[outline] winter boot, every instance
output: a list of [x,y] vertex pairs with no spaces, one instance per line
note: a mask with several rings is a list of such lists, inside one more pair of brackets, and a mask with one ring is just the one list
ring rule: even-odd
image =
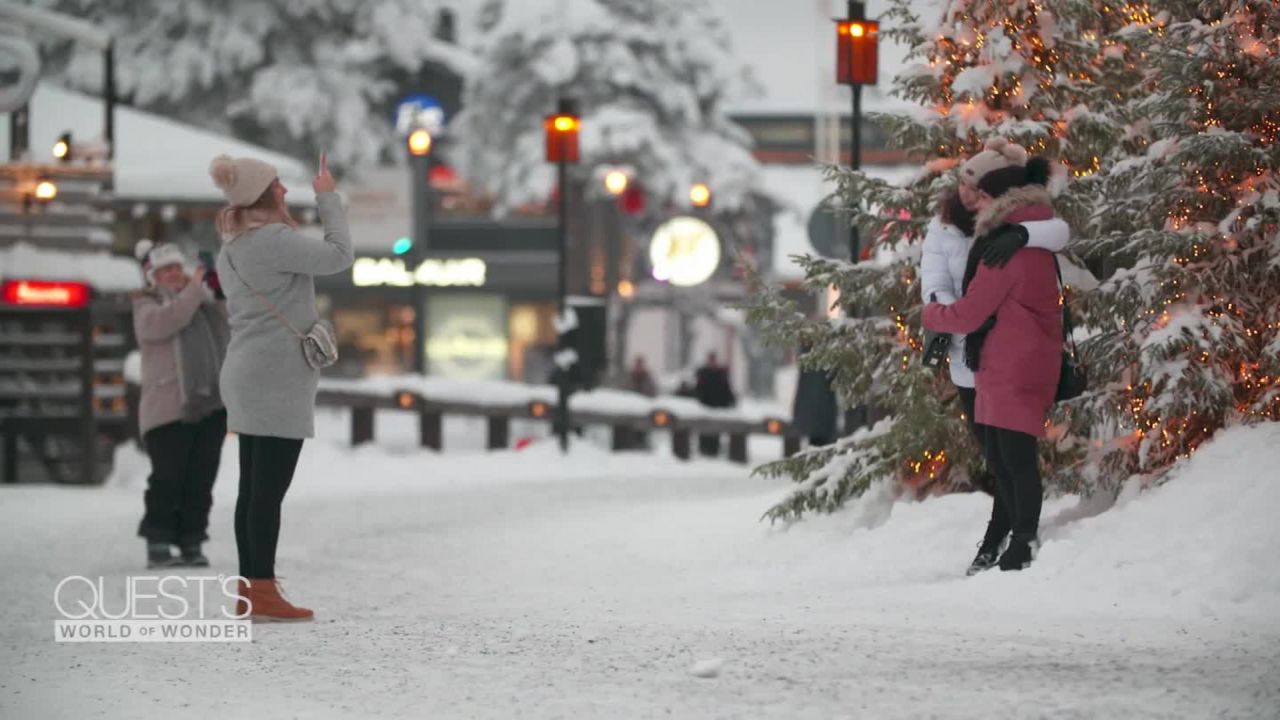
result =
[[147,569],[153,569],[173,567],[177,564],[177,559],[172,556],[169,543],[159,542],[153,542],[147,541]]
[[1008,547],[1000,557],[998,563],[1001,571],[1019,571],[1028,568],[1034,560],[1038,551],[1039,543],[1037,537],[1026,538],[1015,535],[1011,540]]
[[985,543],[981,543],[977,554],[966,571],[966,576],[972,576],[992,568],[997,564],[1002,543],[998,542],[993,548]]
[[294,606],[281,594],[278,581],[274,578],[249,579],[249,597],[251,605],[251,619],[256,622],[273,622],[308,621],[314,618],[313,610]]
[[180,548],[181,560],[182,565],[190,567],[210,567],[210,562],[207,557],[203,554],[201,545],[196,544],[185,545]]

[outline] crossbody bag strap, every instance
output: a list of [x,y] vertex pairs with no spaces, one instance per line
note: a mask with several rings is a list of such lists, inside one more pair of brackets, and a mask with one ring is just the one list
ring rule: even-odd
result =
[[1078,361],[1078,350],[1074,339],[1073,326],[1070,309],[1066,299],[1066,290],[1057,255],[1055,253],[1054,257],[1055,269],[1057,276],[1063,310],[1063,318],[1064,340],[1070,347],[1072,357]]
[[229,266],[240,281],[244,285],[267,306],[274,315],[296,336],[301,340],[306,338],[284,315],[275,304],[245,281],[243,277],[235,266],[229,251],[225,251]]

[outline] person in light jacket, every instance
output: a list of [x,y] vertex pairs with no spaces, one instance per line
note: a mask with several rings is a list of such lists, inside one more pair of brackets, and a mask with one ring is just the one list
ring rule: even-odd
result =
[[[145,512],[137,533],[146,540],[148,568],[179,566],[204,567],[210,565],[201,548],[206,540],[213,486],[217,476],[227,424],[218,382],[229,335],[225,308],[206,284],[203,266],[188,275],[185,256],[177,246],[143,241],[135,249],[148,280],[148,288],[132,294],[133,320],[141,358],[140,432],[152,466],[144,498]],[[174,558],[171,546],[178,546],[181,556]]]
[[[968,258],[974,243],[974,221],[980,194],[977,183],[989,172],[1026,164],[1026,150],[997,137],[960,167],[958,188],[945,194],[939,203],[939,215],[930,222],[925,236],[921,266],[921,288],[924,301],[951,304],[963,295],[963,284]],[[990,266],[1002,266],[1024,245],[1057,253],[1065,249],[1070,239],[1070,229],[1063,219],[1054,217],[1046,220],[1024,222],[1025,234],[1007,234],[988,242],[981,259]],[[993,496],[989,523],[967,572],[971,575],[994,566],[1011,528],[1011,518],[999,491],[999,484],[989,471],[975,478],[974,484]],[[985,432],[977,423],[975,409],[976,398],[975,375],[965,362],[965,334],[955,334],[952,339],[949,357],[949,375],[957,390],[966,421],[981,448]]]
[[1006,235],[1018,235],[1024,242],[1028,232],[1023,223],[1047,220],[1054,212],[1044,183],[1048,177],[1048,163],[1037,157],[1025,167],[1013,166],[992,171],[979,180],[979,210],[975,230],[978,237],[966,270],[962,297],[952,304],[930,303],[924,307],[922,324],[935,331],[967,334],[965,359],[976,378],[975,417],[984,434],[984,454],[1000,485],[999,496],[1010,516],[1011,538],[997,565],[1003,570],[1020,570],[1030,565],[1036,554],[1042,495],[1037,439],[1044,436],[1046,415],[1054,400],[1060,372],[1063,341],[1062,312],[1054,253],[1040,248],[1021,248],[1003,265],[988,265],[980,260],[985,246],[1005,242]]
[[239,434],[240,479],[235,521],[241,576],[247,579],[240,595],[251,602],[238,605],[239,614],[249,611],[258,620],[310,620],[314,614],[310,609],[295,606],[282,596],[274,571],[282,502],[291,483],[304,441],[314,435],[314,406],[320,373],[306,362],[296,330],[305,334],[319,319],[315,301],[314,276],[341,273],[353,264],[352,241],[341,200],[323,154],[319,171],[313,182],[324,238],[315,239],[298,232],[284,200],[287,191],[273,166],[255,159],[220,156],[213,160],[209,173],[229,203],[217,216],[217,228],[224,240],[217,267],[230,312],[231,339],[221,378],[230,429]]

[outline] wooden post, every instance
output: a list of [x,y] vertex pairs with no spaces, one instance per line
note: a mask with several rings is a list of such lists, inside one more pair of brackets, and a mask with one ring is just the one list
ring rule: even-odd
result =
[[747,440],[747,434],[743,432],[735,432],[729,434],[729,444],[728,453],[730,461],[745,464],[748,462]]
[[421,409],[419,413],[420,446],[430,448],[438,451],[443,449],[442,436],[442,416],[440,412],[426,409]]
[[366,407],[352,406],[351,411],[351,443],[352,447],[374,441],[374,429],[375,407]]
[[798,436],[790,435],[784,436],[784,446],[783,455],[787,458],[792,457],[800,451],[801,444],[801,440]]
[[682,460],[689,460],[691,456],[691,431],[686,428],[675,428],[672,432],[672,442],[673,452],[676,457]]
[[488,442],[487,446],[489,450],[503,450],[509,448],[510,436],[510,417],[503,415],[501,416],[489,416],[487,420],[488,422]]

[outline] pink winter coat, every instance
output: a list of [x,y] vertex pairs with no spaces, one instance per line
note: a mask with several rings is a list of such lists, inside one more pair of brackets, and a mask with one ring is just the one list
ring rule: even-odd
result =
[[[976,374],[976,417],[977,423],[1043,437],[1047,412],[1053,403],[1060,374],[1063,342],[1062,313],[1053,252],[1026,247],[1016,253],[1002,269],[981,264],[964,297],[949,306],[931,302],[924,309],[922,323],[930,330],[964,334],[977,330],[993,313],[997,318],[983,345],[980,366]],[[994,207],[996,214],[987,214],[987,231],[1006,220],[1038,216],[1020,207],[1008,208],[1007,203]]]

